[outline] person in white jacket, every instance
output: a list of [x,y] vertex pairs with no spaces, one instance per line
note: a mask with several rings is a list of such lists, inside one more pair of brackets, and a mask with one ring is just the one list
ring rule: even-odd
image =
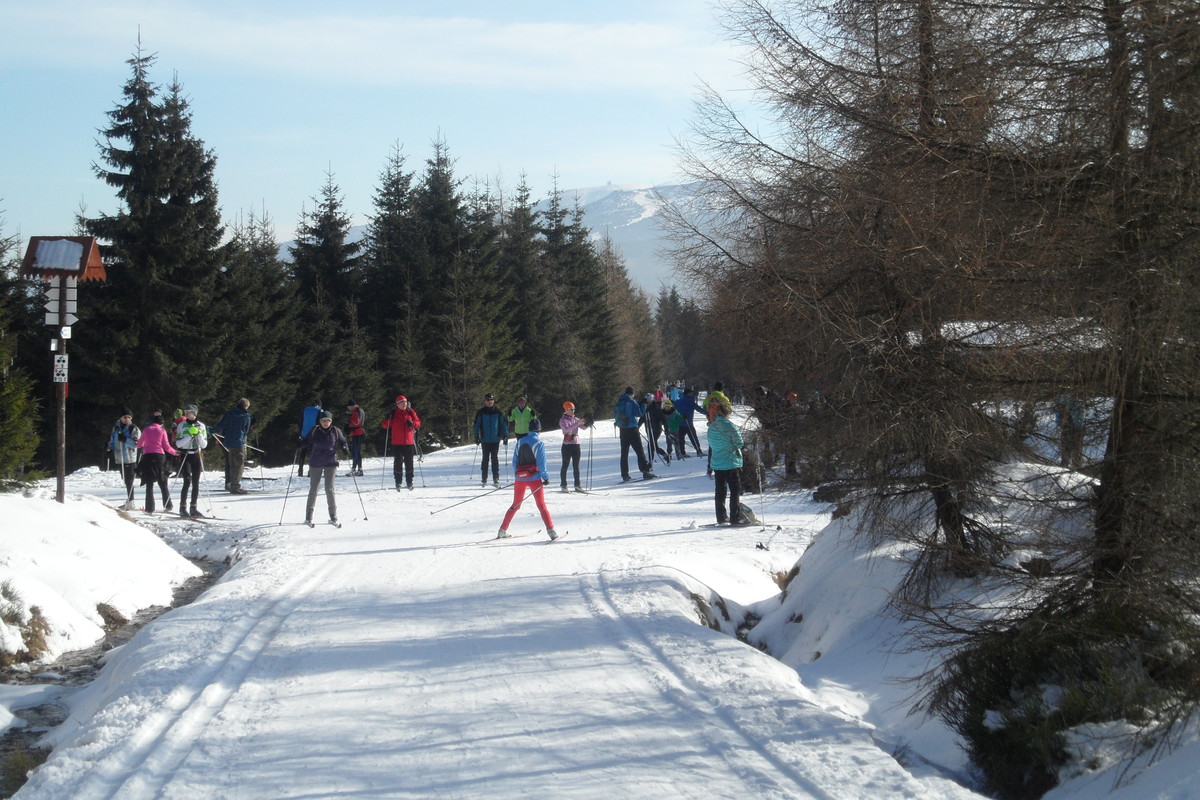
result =
[[[197,419],[198,409],[196,405],[189,405],[184,408],[184,419],[177,425],[175,446],[179,453],[181,461],[180,475],[183,479],[180,504],[180,517],[200,517],[197,507],[200,480],[203,470],[202,450],[207,446],[207,429],[204,423]],[[191,493],[190,506],[186,498],[190,487]]]

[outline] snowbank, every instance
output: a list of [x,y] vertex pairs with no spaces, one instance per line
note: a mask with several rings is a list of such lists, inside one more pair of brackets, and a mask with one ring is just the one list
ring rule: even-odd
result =
[[171,604],[173,586],[201,572],[152,533],[125,518],[101,500],[90,496],[73,496],[61,505],[43,493],[32,497],[0,493],[0,517],[5,523],[0,539],[0,585],[5,586],[6,615],[19,621],[16,626],[0,621],[0,648],[10,655],[29,651],[18,627],[31,621],[35,608],[45,623],[45,650],[37,661],[50,661],[66,651],[90,646],[104,636],[104,622],[97,608],[103,603],[128,619],[144,607]]

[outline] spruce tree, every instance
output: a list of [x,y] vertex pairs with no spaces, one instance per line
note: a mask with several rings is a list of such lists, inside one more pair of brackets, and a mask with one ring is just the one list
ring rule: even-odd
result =
[[37,420],[37,404],[33,395],[34,383],[16,363],[18,340],[13,320],[22,316],[28,295],[24,290],[24,282],[17,279],[16,238],[11,236],[0,236],[0,280],[4,281],[0,289],[0,489],[6,488],[11,482],[21,479],[26,473],[39,441],[35,428]]
[[214,177],[215,157],[192,133],[190,109],[177,81],[163,98],[148,75],[155,58],[139,51],[129,60],[131,75],[123,89],[123,102],[110,112],[96,174],[115,189],[122,208],[115,213],[80,220],[86,232],[101,239],[108,279],[102,284],[84,284],[79,292],[80,330],[88,332],[72,350],[72,412],[68,418],[75,438],[94,441],[98,452],[105,428],[125,405],[138,415],[188,402],[200,403],[202,411],[217,399],[213,371],[221,340],[212,333],[220,326],[237,324],[235,320],[219,318],[212,301],[223,256],[220,242],[223,234]]
[[222,312],[239,323],[221,328],[223,350],[219,363],[218,376],[225,408],[230,407],[237,398],[244,396],[252,400],[255,419],[254,436],[268,436],[268,441],[257,440],[270,453],[290,455],[292,430],[273,421],[290,406],[299,391],[297,353],[308,345],[298,340],[300,304],[292,277],[279,257],[274,228],[268,217],[251,213],[245,222],[235,225],[224,270],[219,279],[214,301],[221,306]]
[[[299,317],[305,336],[305,346],[296,352],[297,381],[300,388],[287,417],[299,421],[302,408],[316,396],[331,412],[351,398],[363,405],[361,398],[377,398],[382,392],[376,355],[371,346],[370,338],[359,323],[357,300],[361,293],[361,242],[349,242],[350,217],[344,212],[342,199],[331,175],[327,175],[315,212],[302,214],[298,237],[292,249],[293,265],[301,306]],[[370,408],[372,401],[368,399],[364,407]]]

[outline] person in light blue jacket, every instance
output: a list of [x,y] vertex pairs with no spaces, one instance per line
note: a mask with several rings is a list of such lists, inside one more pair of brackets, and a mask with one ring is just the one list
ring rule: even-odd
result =
[[[716,519],[718,524],[730,523],[734,525],[743,524],[740,511],[740,470],[743,464],[742,451],[744,441],[738,429],[728,418],[732,408],[726,400],[720,400],[714,407],[714,418],[708,429],[708,439],[711,449],[711,467],[714,471]],[[727,515],[725,502],[728,490],[729,508]]]
[[126,499],[120,508],[128,510],[134,506],[132,498],[135,473],[138,460],[137,444],[141,434],[140,428],[132,422],[132,411],[127,408],[122,410],[122,414],[113,427],[107,448],[114,462],[121,471],[126,490]]

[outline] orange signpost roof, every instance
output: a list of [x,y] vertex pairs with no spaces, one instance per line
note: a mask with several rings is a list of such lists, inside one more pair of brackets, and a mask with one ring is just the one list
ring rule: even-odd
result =
[[44,279],[61,276],[74,277],[79,281],[106,280],[106,273],[95,237],[67,236],[36,236],[31,238],[19,274],[24,277],[40,277]]

